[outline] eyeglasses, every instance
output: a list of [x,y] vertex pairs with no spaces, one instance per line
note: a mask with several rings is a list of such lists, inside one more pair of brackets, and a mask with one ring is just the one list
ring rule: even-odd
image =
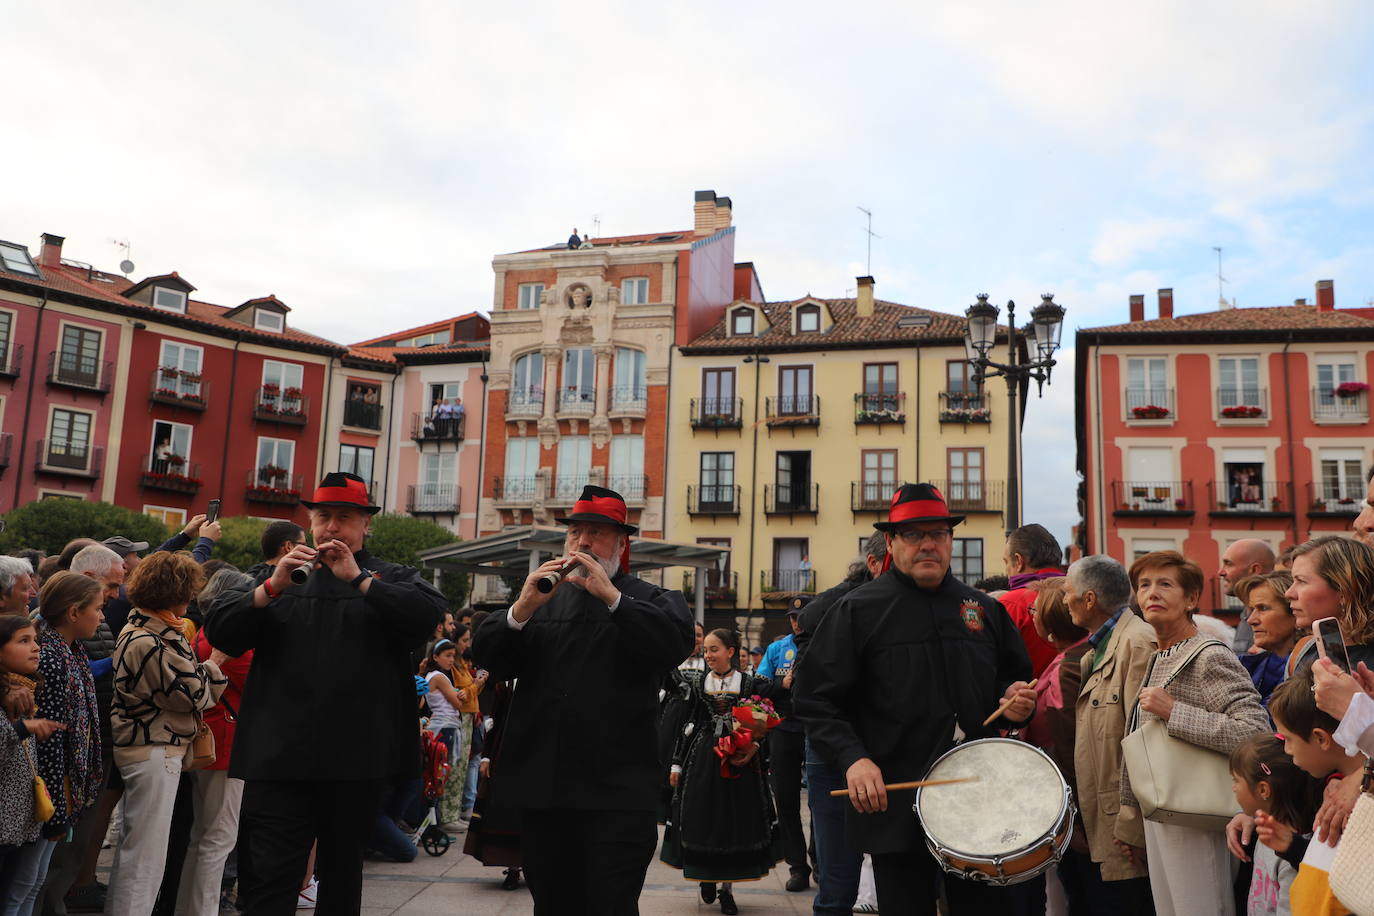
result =
[[904,529],[895,533],[908,545],[918,545],[928,539],[935,544],[943,544],[952,537],[953,528],[939,528],[930,530],[912,529]]

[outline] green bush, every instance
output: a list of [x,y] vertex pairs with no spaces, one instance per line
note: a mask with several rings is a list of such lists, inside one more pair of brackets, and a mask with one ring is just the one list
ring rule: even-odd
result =
[[263,531],[269,523],[261,519],[245,516],[220,518],[221,530],[221,538],[211,553],[213,558],[225,560],[245,572],[261,561],[261,537]]
[[152,548],[162,543],[172,534],[167,527],[148,515],[108,503],[71,499],[48,499],[35,501],[12,510],[4,516],[6,527],[0,535],[0,553],[25,548],[35,548],[47,554],[57,554],[74,538],[89,537],[99,541],[117,535],[136,541],[147,541]]
[[[417,552],[461,540],[452,531],[429,521],[405,515],[384,513],[373,517],[372,532],[367,545],[368,551],[383,560],[404,565],[420,567]],[[461,607],[467,596],[469,576],[465,575],[445,574],[441,579],[441,590],[453,608]],[[433,569],[424,569],[425,579],[433,582]]]

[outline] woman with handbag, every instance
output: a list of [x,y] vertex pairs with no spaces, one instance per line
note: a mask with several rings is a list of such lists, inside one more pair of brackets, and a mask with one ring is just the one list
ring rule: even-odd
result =
[[169,826],[181,772],[213,763],[213,740],[201,714],[217,702],[228,683],[219,666],[229,657],[216,649],[205,662],[200,662],[182,631],[185,610],[204,584],[203,570],[189,555],[159,551],[142,560],[124,585],[134,607],[116,645],[114,656],[114,699],[112,709],[113,756],[124,780],[124,835],[114,860],[107,909],[111,916],[140,916],[152,912],[165,867]]
[[[1156,912],[1161,916],[1195,913],[1235,914],[1231,864],[1223,829],[1236,810],[1229,769],[1229,754],[1250,736],[1270,730],[1268,719],[1251,679],[1230,648],[1220,641],[1201,638],[1192,618],[1205,583],[1201,569],[1176,551],[1156,551],[1134,561],[1129,576],[1144,618],[1155,630],[1159,648],[1150,665],[1123,743],[1122,804],[1140,808],[1145,817],[1146,850],[1122,850],[1130,857],[1146,854]],[[1196,790],[1215,784],[1214,798]],[[1140,781],[1140,799],[1132,787]],[[1149,766],[1132,765],[1143,758]],[[1199,755],[1197,748],[1216,753]]]

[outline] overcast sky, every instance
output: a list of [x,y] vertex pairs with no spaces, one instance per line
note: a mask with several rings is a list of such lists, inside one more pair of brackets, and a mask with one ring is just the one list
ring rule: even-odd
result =
[[[848,295],[866,267],[863,206],[874,211],[872,266],[880,298],[958,313],[981,291],[1028,308],[1047,290],[1069,309],[1066,331],[1125,320],[1128,296],[1173,286],[1179,314],[1217,307],[1217,245],[1225,249],[1226,296],[1247,307],[1310,299],[1316,279],[1334,279],[1338,306],[1374,298],[1372,5],[1364,2],[1042,2],[764,3],[350,3],[111,3],[13,4],[0,31],[0,69],[7,84],[0,192],[0,238],[36,246],[42,231],[67,236],[66,255],[114,270],[129,240],[139,277],[178,269],[210,301],[228,305],[273,292],[291,306],[294,325],[345,342],[491,305],[491,255],[554,242],[600,218],[601,235],[690,228],[693,191],[708,188],[733,198],[738,258],[756,262],[769,299]],[[1027,520],[1043,520],[1065,541],[1074,518],[1071,349],[1050,387],[1031,409],[1025,452],[1036,482],[1027,495]]]

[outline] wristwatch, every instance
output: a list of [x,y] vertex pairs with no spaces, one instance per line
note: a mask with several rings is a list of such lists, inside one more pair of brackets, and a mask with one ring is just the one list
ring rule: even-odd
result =
[[360,587],[361,583],[372,576],[371,572],[365,569],[362,569],[359,574],[350,581],[350,585],[355,588]]

